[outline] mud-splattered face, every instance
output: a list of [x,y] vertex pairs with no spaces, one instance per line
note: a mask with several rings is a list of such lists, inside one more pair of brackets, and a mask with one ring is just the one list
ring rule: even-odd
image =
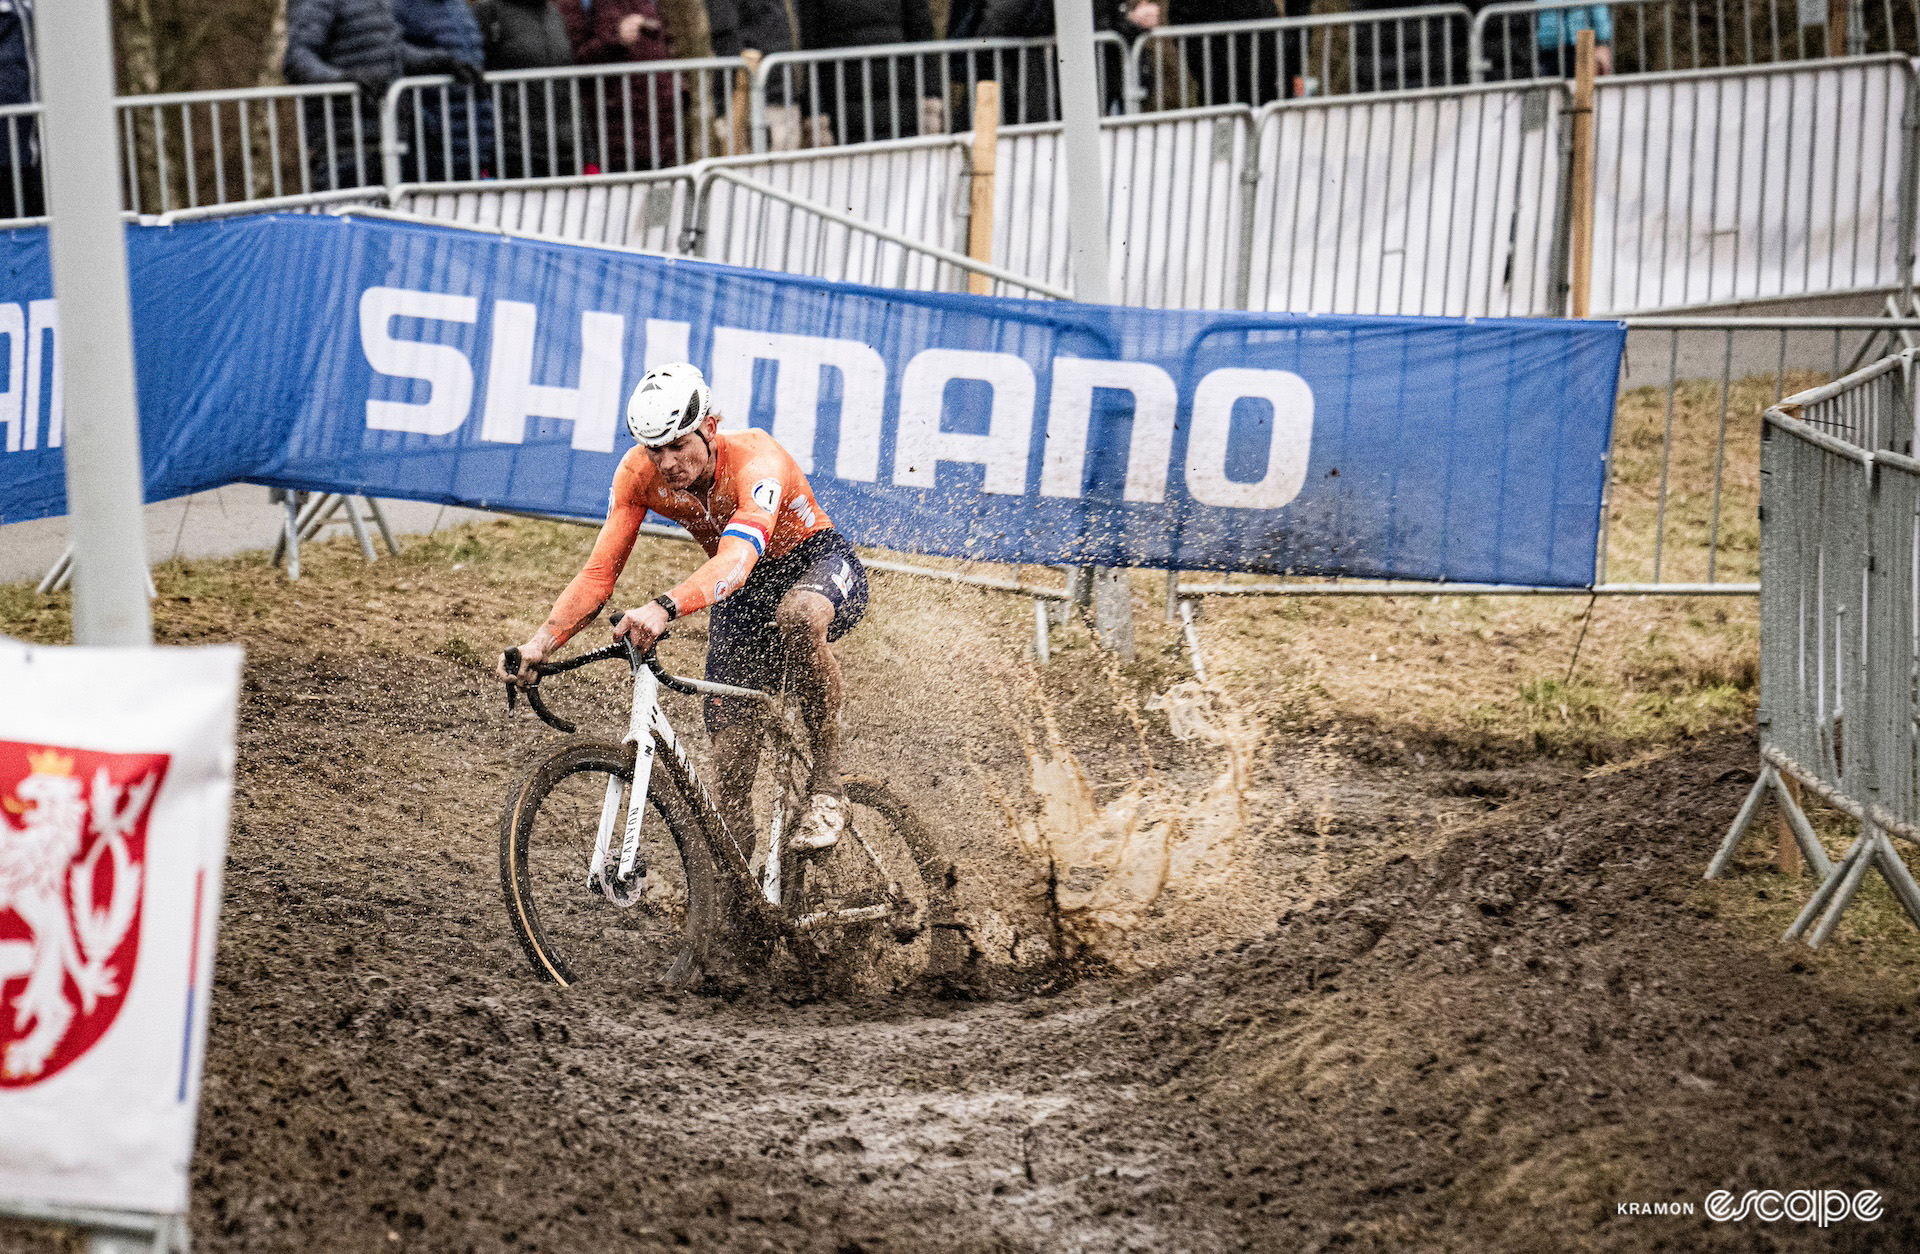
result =
[[710,413],[695,430],[664,446],[647,448],[646,452],[666,484],[676,490],[686,490],[710,476],[713,460],[711,443],[717,427],[717,415]]

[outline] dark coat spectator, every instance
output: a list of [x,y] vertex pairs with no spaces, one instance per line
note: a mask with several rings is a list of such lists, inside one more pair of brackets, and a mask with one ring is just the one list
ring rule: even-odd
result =
[[792,51],[798,46],[785,0],[707,0],[712,54],[721,57],[738,57],[743,50],[752,49],[765,54]]
[[[591,158],[591,148],[583,148],[575,110],[578,79],[534,77],[498,84],[502,166],[497,174],[509,178],[577,175]],[[485,45],[488,71],[551,69],[574,64],[565,21],[549,0],[478,0],[474,8]]]
[[[1464,84],[1470,81],[1469,60],[1470,20],[1459,17],[1395,18],[1392,11],[1420,4],[1421,0],[1352,0],[1353,11],[1380,19],[1355,25],[1352,49],[1353,89],[1363,92],[1408,90]],[[1469,7],[1480,7],[1492,0],[1468,0]],[[1337,84],[1328,90],[1345,90],[1346,84]]]
[[[997,55],[1004,122],[1015,123],[1057,120],[1060,115],[1052,52],[1034,48],[1018,57]],[[976,34],[988,38],[1050,38],[1055,32],[1053,0],[982,0]],[[1124,6],[1114,0],[1094,0],[1093,11],[1095,30],[1117,32],[1130,47],[1147,29],[1161,24],[1161,10],[1155,0],[1138,0]],[[1122,55],[1109,44],[1103,48],[1098,68],[1107,113],[1123,110],[1125,81]]]
[[[849,143],[909,137],[922,132],[922,98],[932,102],[927,120],[938,110],[941,122],[925,129],[944,130],[944,106],[939,75],[939,58],[923,56],[825,63],[808,80],[816,115],[827,118],[840,141]],[[935,37],[927,0],[795,0],[803,48],[814,50],[929,42]]]
[[[1249,104],[1256,107],[1292,95],[1293,80],[1300,72],[1304,42],[1300,32],[1269,29],[1184,38],[1180,88],[1151,98],[1157,108],[1176,108],[1186,104],[1189,90],[1195,105]],[[1175,4],[1172,25],[1200,25],[1225,22],[1269,22],[1283,15],[1271,0],[1187,0]],[[1310,12],[1310,0],[1285,0],[1285,17],[1302,16]]]
[[[583,106],[592,116],[596,106],[605,123],[593,136],[601,170],[628,171],[662,168],[676,164],[681,116],[679,89],[697,87],[697,82],[677,83],[671,73],[582,79]],[[658,0],[559,0],[558,8],[566,24],[575,62],[581,65],[642,63],[672,58]]]
[[306,100],[303,118],[316,190],[367,185],[382,181],[379,115],[384,96],[394,81],[408,74],[458,74],[477,78],[471,67],[447,53],[411,45],[403,40],[389,0],[287,0],[287,49],[282,67],[290,84],[352,83],[358,86],[357,100],[351,104],[336,97]]
[[[0,219],[41,217],[45,211],[39,136],[34,118],[17,115],[0,120]],[[35,56],[33,0],[0,0],[0,106],[28,104],[38,99]]]
[[[492,103],[484,88],[477,91],[459,82],[445,89],[424,89],[418,93],[418,109],[403,108],[398,119],[401,140],[407,150],[402,162],[402,177],[410,181],[471,180],[482,176],[492,167],[494,138]],[[451,55],[476,72],[486,63],[481,31],[467,0],[392,0],[403,40],[409,45]]]

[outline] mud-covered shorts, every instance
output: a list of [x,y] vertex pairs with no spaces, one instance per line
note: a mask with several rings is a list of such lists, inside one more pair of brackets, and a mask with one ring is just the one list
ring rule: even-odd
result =
[[[742,587],[709,610],[709,642],[705,678],[715,682],[776,692],[783,680],[784,648],[776,621],[776,611],[787,593],[800,588],[824,596],[835,608],[827,636],[829,641],[839,640],[862,620],[869,601],[867,574],[852,546],[835,530],[825,530],[810,537],[781,558],[761,558]],[[706,724],[710,733],[730,723],[748,703],[738,698],[707,697],[703,704]]]

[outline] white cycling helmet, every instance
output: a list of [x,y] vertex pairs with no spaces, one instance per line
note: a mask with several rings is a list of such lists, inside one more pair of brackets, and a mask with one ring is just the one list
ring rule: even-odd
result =
[[701,371],[691,363],[674,363],[649,370],[632,393],[627,406],[626,420],[629,431],[636,442],[645,447],[662,447],[697,429],[710,410],[710,393]]

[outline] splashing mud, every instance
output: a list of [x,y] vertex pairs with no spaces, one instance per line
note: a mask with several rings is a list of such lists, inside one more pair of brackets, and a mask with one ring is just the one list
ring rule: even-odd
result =
[[1146,708],[1166,713],[1173,736],[1182,741],[1201,740],[1222,750],[1223,765],[1210,784],[1197,792],[1185,790],[1150,764],[1145,777],[1125,784],[1118,796],[1103,803],[1043,698],[1038,702],[1045,743],[1037,742],[1031,725],[1015,726],[1029,767],[1031,804],[1022,807],[1003,800],[1008,823],[1021,846],[1049,869],[1053,905],[1061,938],[1077,955],[1100,958],[1123,970],[1139,969],[1149,961],[1134,941],[1147,918],[1166,911],[1169,897],[1197,899],[1230,883],[1239,839],[1246,827],[1250,774],[1259,739],[1254,723],[1221,690],[1188,680],[1153,698]]

